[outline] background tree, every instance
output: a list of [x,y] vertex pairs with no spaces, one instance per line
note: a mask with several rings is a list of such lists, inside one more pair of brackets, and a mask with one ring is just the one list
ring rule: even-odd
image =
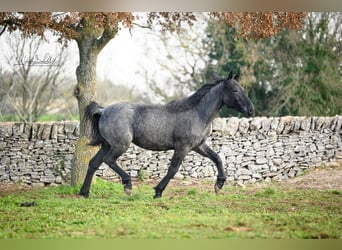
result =
[[132,87],[120,85],[113,84],[110,80],[106,79],[102,80],[97,80],[97,96],[99,101],[100,99],[103,106],[107,106],[113,103],[113,99],[116,102],[141,102],[142,97],[135,94],[134,91],[134,86]]
[[[202,13],[196,13],[197,22],[189,29],[180,29],[176,34],[162,33],[155,34],[156,42],[151,50],[158,49],[163,56],[159,62],[161,69],[169,74],[167,82],[162,85],[155,80],[155,75],[150,72],[142,72],[148,87],[166,102],[172,99],[183,97],[203,83],[213,81],[213,76],[225,77],[231,69],[236,72],[240,71],[243,76],[241,82],[252,97],[257,107],[257,114],[263,114],[266,105],[265,90],[270,83],[271,69],[267,69],[271,60],[270,55],[274,52],[271,50],[272,42],[271,37],[281,32],[284,28],[293,30],[301,27],[305,13],[278,13],[266,12],[242,13],[212,13],[208,16]],[[235,112],[230,112],[224,109],[220,115],[227,115],[231,113],[239,115]],[[172,91],[165,91],[165,85],[169,87]],[[205,30],[202,26],[208,26]]]
[[[74,92],[75,97],[77,98],[81,122],[80,125],[80,138],[76,148],[76,162],[72,177],[74,184],[83,180],[89,159],[93,156],[94,151],[87,147],[87,125],[83,123],[83,117],[84,109],[89,102],[96,99],[96,66],[97,56],[104,47],[117,33],[121,27],[131,28],[135,20],[141,13],[136,14],[123,12],[117,13],[27,13],[0,13],[0,25],[2,29],[1,33],[6,29],[11,32],[15,30],[20,30],[24,36],[29,37],[34,33],[44,38],[44,33],[47,29],[52,31],[55,35],[59,36],[60,41],[66,41],[72,39],[76,40],[79,50],[80,63],[76,70],[77,82]],[[271,36],[278,32],[284,28],[299,28],[301,25],[301,21],[305,14],[301,13],[210,13],[210,15],[226,22],[239,25],[240,29],[240,35],[245,36],[249,35],[257,37]],[[173,13],[163,12],[161,13],[151,12],[146,14],[146,25],[161,25],[163,31],[167,30],[171,31],[175,31],[184,23],[192,24],[196,19],[194,13]]]
[[[341,27],[342,15],[338,13],[311,13],[305,18],[304,27],[300,30],[284,30],[271,37],[266,37],[259,40],[249,36],[245,37],[239,35],[238,27],[218,22],[214,20],[210,21],[207,29],[208,37],[205,41],[211,49],[209,56],[209,69],[215,65],[216,73],[222,76],[226,75],[229,70],[240,70],[242,74],[241,81],[256,107],[257,115],[279,116],[286,115],[334,115],[342,112],[342,99],[341,68],[342,62],[341,53]],[[230,112],[225,111],[220,115],[229,116]]]
[[59,88],[63,80],[62,71],[66,56],[65,51],[65,47],[61,47],[59,53],[53,56],[42,49],[43,42],[40,37],[32,36],[31,39],[21,39],[17,32],[7,39],[7,46],[8,50],[5,56],[9,68],[2,73],[7,77],[3,77],[0,84],[0,91],[2,98],[0,110],[3,110],[4,115],[11,113],[14,114],[14,118],[22,121],[31,122],[36,121],[40,116],[46,112],[52,102],[56,100],[60,93]]
[[[84,109],[91,101],[96,99],[96,64],[98,55],[108,42],[115,37],[120,28],[131,28],[136,17],[133,13],[128,12],[106,13],[99,13],[95,12],[87,13],[54,13],[46,12],[42,13],[34,12],[25,12],[23,13],[0,13],[0,26],[3,27],[1,33],[6,29],[10,32],[18,30],[22,33],[23,37],[30,37],[34,34],[44,38],[44,31],[49,30],[59,37],[59,41],[64,42],[67,46],[67,41],[72,39],[76,41],[78,46],[80,59],[79,64],[76,70],[77,84],[74,90],[74,95],[77,99],[78,103],[80,118],[80,137],[76,146],[75,161],[72,172],[72,185],[83,181],[89,161],[97,149],[87,146],[88,125],[83,122]],[[147,13],[147,24],[151,25],[156,22],[162,26],[163,30],[175,30],[184,22],[192,23],[195,19],[192,13]]]
[[341,68],[342,62],[342,13],[311,13],[307,16],[304,29],[296,32],[283,32],[278,36],[274,50],[275,60],[274,62],[276,66],[274,75],[270,101],[270,105],[266,109],[268,114],[275,115],[334,115],[342,113],[342,72]]
[[[151,38],[152,42],[147,44],[145,51],[147,58],[156,51],[159,51],[156,60],[158,68],[153,72],[141,69],[138,73],[143,77],[145,83],[160,102],[166,103],[172,100],[183,98],[206,81],[203,69],[207,63],[209,50],[204,46],[202,41],[206,35],[205,30],[203,27],[209,21],[209,17],[204,13],[196,13],[196,22],[190,27],[180,27],[175,33],[163,32],[159,33],[154,30],[146,32]],[[163,73],[163,81],[159,80],[162,71]]]
[[[231,71],[241,74],[240,82],[250,97],[255,106],[256,115],[262,115],[264,112],[267,98],[265,98],[266,91],[273,73],[271,65],[273,54],[271,38],[266,37],[261,39],[252,37],[239,36],[239,31],[231,25],[214,20],[208,21],[207,31],[207,37],[204,41],[206,47],[210,48],[208,56],[210,56],[205,69],[207,81],[214,75],[221,77],[225,76]],[[233,115],[238,116],[238,113],[224,108],[220,113],[221,116],[226,116]]]

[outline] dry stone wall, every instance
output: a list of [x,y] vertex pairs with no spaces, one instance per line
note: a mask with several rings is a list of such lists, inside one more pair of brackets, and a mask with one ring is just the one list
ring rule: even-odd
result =
[[[294,177],[303,173],[305,169],[318,166],[331,164],[337,161],[342,161],[342,115],[333,117],[282,117],[268,118],[264,117],[246,118],[218,118],[213,121],[212,133],[206,142],[222,157],[228,181],[252,182],[253,183],[261,180],[280,180]],[[55,122],[51,123],[0,123],[0,181],[13,182],[21,182],[33,185],[39,186],[69,182],[71,168],[75,146],[79,133],[78,122]],[[132,145],[124,155],[120,157],[119,164],[133,177],[154,178],[158,179],[165,175],[173,152],[171,151],[164,152],[148,151]],[[215,166],[210,160],[191,152],[186,157],[176,178],[216,178],[217,172]],[[95,174],[104,178],[118,180],[118,176],[109,168],[104,163]]]
[[51,184],[61,184],[69,181],[71,166],[75,149],[75,144],[78,138],[79,133],[78,126],[78,122],[62,122],[58,123],[0,123],[0,181],[13,182],[20,182],[40,186]]

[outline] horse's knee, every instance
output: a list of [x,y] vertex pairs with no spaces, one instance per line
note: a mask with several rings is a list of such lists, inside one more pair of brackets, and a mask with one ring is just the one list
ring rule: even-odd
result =
[[95,165],[90,162],[89,163],[88,168],[88,172],[93,173],[98,169],[98,166]]
[[92,158],[89,162],[88,168],[88,172],[94,173],[100,166],[103,161],[97,157],[96,156]]
[[218,154],[217,157],[215,160],[216,165],[222,166],[223,163],[221,158]]
[[89,167],[93,167],[97,165],[98,165],[98,159],[95,157],[94,157],[90,159],[89,163]]
[[166,175],[168,178],[173,179],[174,177],[177,173],[179,169],[179,167],[170,167],[168,170],[167,175]]
[[107,156],[103,158],[103,162],[107,164],[109,166],[114,165],[112,164],[116,164],[114,163],[117,161],[112,158]]

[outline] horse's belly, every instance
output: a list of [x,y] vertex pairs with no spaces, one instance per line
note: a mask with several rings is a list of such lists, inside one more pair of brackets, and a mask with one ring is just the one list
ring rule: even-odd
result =
[[157,128],[153,129],[155,130],[140,130],[138,129],[134,131],[133,142],[135,144],[140,147],[150,150],[154,150],[159,151],[173,149],[173,143],[172,134],[169,134],[164,131]]
[[145,149],[156,151],[161,151],[173,149],[173,145],[172,144],[165,141],[159,140],[152,140],[157,138],[133,138],[133,143],[138,146]]

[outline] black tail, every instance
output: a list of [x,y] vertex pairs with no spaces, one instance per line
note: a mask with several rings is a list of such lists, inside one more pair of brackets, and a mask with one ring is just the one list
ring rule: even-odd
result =
[[105,140],[101,135],[98,128],[99,119],[101,116],[103,112],[103,107],[98,104],[99,103],[94,102],[90,102],[90,104],[86,106],[83,121],[85,122],[89,121],[91,124],[91,130],[90,132],[91,140],[88,145],[95,146],[99,145],[106,141]]

